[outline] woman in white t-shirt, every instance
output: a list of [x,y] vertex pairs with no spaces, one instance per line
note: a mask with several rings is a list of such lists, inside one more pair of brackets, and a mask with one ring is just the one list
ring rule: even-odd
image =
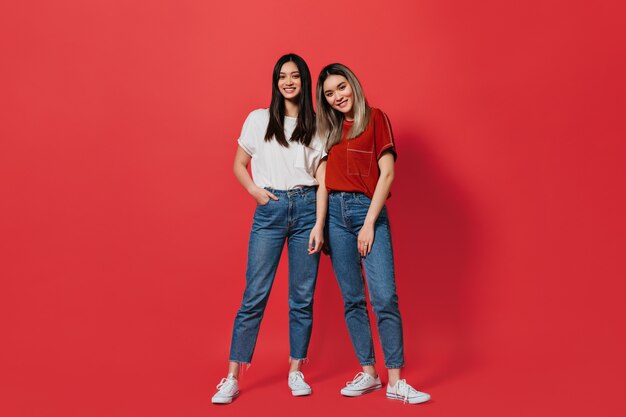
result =
[[[289,297],[290,367],[287,383],[294,397],[312,393],[301,372],[301,366],[306,357],[311,334],[313,315],[313,295],[316,281],[327,207],[327,193],[324,184],[325,162],[321,160],[325,155],[324,145],[316,135],[315,118],[312,102],[312,84],[308,66],[302,58],[294,54],[281,56],[274,68],[270,109],[259,109],[250,113],[243,126],[234,163],[234,175],[257,203],[249,242],[245,289],[242,302],[234,323],[227,377],[218,384],[218,391],[212,398],[213,403],[230,403],[239,393],[237,377],[242,364],[250,364],[261,322],[284,244],[287,240],[289,263]],[[247,166],[252,161],[252,179],[248,173]]]

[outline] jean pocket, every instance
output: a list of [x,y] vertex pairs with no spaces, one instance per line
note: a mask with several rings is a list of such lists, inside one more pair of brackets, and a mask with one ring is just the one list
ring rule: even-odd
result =
[[373,159],[373,152],[353,149],[347,149],[347,174],[350,175],[369,176]]
[[306,204],[316,205],[317,199],[316,193],[314,192],[310,192],[305,196],[305,200]]
[[371,201],[372,201],[370,198],[363,194],[360,194],[355,197],[356,202],[363,206],[368,207],[371,205]]

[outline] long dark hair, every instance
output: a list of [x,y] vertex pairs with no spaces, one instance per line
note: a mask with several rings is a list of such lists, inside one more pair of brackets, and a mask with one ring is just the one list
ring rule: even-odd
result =
[[300,56],[291,53],[282,56],[276,63],[273,71],[272,82],[272,93],[271,102],[269,110],[270,116],[268,125],[265,136],[265,141],[271,141],[274,137],[279,144],[285,147],[289,147],[289,143],[286,139],[284,134],[285,100],[278,87],[278,83],[282,66],[287,62],[294,62],[297,67],[300,74],[301,84],[301,91],[298,97],[298,104],[299,108],[296,127],[289,140],[299,142],[308,147],[315,132],[316,124],[315,114],[313,109],[312,96],[312,85],[310,72],[306,63]]

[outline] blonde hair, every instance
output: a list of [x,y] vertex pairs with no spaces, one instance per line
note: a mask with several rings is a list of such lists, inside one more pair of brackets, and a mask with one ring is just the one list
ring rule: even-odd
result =
[[333,146],[341,141],[343,130],[344,114],[332,108],[324,95],[324,83],[329,76],[334,75],[339,75],[345,77],[352,88],[354,101],[353,108],[354,118],[354,122],[347,135],[347,139],[352,139],[357,137],[365,131],[369,122],[371,109],[367,102],[360,83],[355,75],[349,68],[342,64],[334,63],[323,68],[320,73],[318,78],[316,92],[317,111],[316,116],[317,131],[320,137],[326,140],[326,150],[329,151]]

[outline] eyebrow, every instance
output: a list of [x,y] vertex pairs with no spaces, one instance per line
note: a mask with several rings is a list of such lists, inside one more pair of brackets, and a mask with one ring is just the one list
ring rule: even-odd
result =
[[[299,74],[299,71],[293,71],[288,74]],[[280,74],[283,75],[287,74],[286,72],[282,72],[281,70]]]

